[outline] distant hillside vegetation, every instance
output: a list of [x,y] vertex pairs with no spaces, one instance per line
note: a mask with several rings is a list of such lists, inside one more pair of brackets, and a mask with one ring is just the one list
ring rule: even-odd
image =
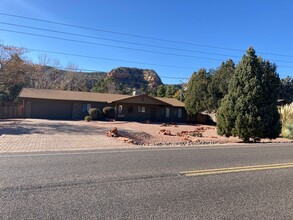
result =
[[16,54],[7,59],[2,62],[2,67],[0,70],[0,100],[15,100],[22,88],[25,87],[43,89],[70,90],[73,91],[95,92],[125,94],[131,94],[133,90],[151,95],[156,97],[158,87],[162,87],[159,96],[164,96],[164,90],[168,91],[168,97],[174,95],[176,91],[176,87],[165,88],[159,76],[154,70],[124,67],[120,67],[112,70],[108,73],[104,72],[85,72],[77,71],[74,67],[65,70],[49,66],[36,64],[22,59]]
[[52,67],[46,66],[39,66],[37,73],[33,80],[33,84],[32,87],[46,89],[58,89],[63,90],[86,91],[91,91],[95,84],[100,81],[105,79],[108,73],[104,72],[78,72],[74,71],[62,70]]

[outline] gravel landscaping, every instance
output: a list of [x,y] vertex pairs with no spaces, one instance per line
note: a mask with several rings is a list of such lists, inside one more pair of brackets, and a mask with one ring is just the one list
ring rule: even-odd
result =
[[[238,143],[242,143],[242,140],[236,137],[231,137],[229,138],[217,135],[216,127],[214,126],[201,125],[175,124],[160,124],[148,123],[128,122],[116,121],[112,122],[98,121],[93,121],[88,123],[88,126],[91,126],[105,129],[110,130],[115,127],[117,128],[120,135],[134,140],[135,144],[142,145],[155,145],[159,146],[164,145],[169,145],[190,146],[204,144],[221,144]],[[191,136],[187,139],[183,136],[178,136],[177,133],[184,132],[189,132],[196,131],[199,130],[202,136]],[[262,143],[279,142],[281,143],[286,142],[291,142],[293,141],[288,139],[282,138],[278,138],[274,140],[264,139],[261,140]],[[170,131],[172,135],[164,135],[159,131],[163,129]]]

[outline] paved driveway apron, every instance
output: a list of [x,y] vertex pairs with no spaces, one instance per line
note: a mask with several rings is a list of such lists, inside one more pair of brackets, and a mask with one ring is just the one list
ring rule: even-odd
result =
[[33,119],[22,119],[20,120],[6,120],[0,121],[0,152],[22,152],[45,151],[58,151],[62,150],[66,151],[75,150],[80,150],[101,149],[125,147],[129,146],[115,139],[104,136],[106,131],[104,128],[97,128],[90,125],[92,124],[81,121],[56,121]]

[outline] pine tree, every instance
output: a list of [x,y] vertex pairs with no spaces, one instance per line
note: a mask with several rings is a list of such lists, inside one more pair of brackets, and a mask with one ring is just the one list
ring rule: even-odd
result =
[[228,136],[237,136],[247,142],[252,137],[255,141],[259,138],[268,138],[272,139],[278,137],[281,130],[279,116],[276,104],[279,90],[278,86],[280,82],[279,76],[276,72],[276,66],[267,61],[264,61],[255,55],[255,51],[252,47],[247,50],[247,55],[243,56],[241,61],[237,66],[235,72],[230,81],[228,94],[225,96],[217,113],[217,122],[218,134]]

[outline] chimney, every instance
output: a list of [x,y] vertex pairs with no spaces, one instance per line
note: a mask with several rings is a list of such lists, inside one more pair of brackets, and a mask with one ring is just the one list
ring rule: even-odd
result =
[[135,89],[134,91],[133,89],[132,96],[136,96],[137,93]]

